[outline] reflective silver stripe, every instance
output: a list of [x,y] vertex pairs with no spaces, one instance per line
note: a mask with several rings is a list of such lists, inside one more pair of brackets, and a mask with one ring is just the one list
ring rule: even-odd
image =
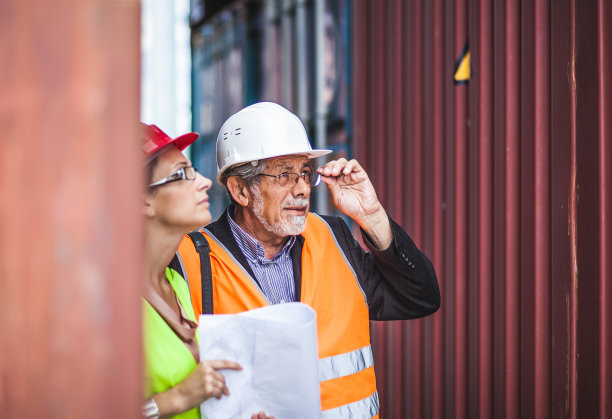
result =
[[371,346],[368,346],[346,353],[328,357],[319,360],[319,380],[324,381],[354,374],[372,366],[373,366],[373,356]]
[[268,304],[271,304],[269,300],[255,279],[253,279],[249,273],[242,265],[234,256],[224,245],[221,241],[212,234],[212,232],[205,228],[203,228],[202,231],[215,241],[225,252],[251,281],[255,287],[259,290],[261,294]]
[[362,288],[357,275],[354,270],[353,267],[344,253],[341,246],[340,246],[332,229],[329,225],[323,218],[318,215],[314,213],[310,213],[308,214],[318,218],[325,224],[334,240],[337,248],[344,259],[347,265],[350,269],[354,277],[367,305],[367,298],[365,293]]
[[361,400],[331,409],[322,411],[321,416],[322,419],[333,419],[337,418],[346,419],[369,419],[375,416],[379,411],[379,402],[378,393],[374,392],[372,395]]
[[189,282],[185,268],[182,259],[178,250],[177,250],[175,254],[179,262],[180,266],[182,272],[181,273],[188,285],[189,283]]

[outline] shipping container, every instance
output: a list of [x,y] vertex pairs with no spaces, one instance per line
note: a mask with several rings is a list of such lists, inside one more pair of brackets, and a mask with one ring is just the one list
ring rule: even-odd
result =
[[[612,123],[612,5],[605,0],[521,1],[452,0],[310,1],[270,0],[219,2],[193,2],[192,31],[194,63],[194,126],[206,139],[193,154],[208,176],[215,178],[214,147],[217,131],[225,118],[242,107],[260,100],[274,100],[297,112],[307,126],[313,145],[332,147],[338,155],[357,158],[366,168],[388,213],[402,224],[435,264],[442,292],[442,308],[434,315],[422,320],[372,323],[372,333],[382,418],[474,418],[612,417],[611,263],[612,259],[611,193]],[[227,203],[223,190],[217,187],[213,199],[217,216]],[[333,212],[322,193],[316,192],[314,208],[325,213]]]
[[611,99],[612,5],[605,1],[522,1],[436,0],[428,1],[353,1],[353,153],[366,167],[388,212],[402,223],[432,259],[438,273],[442,294],[442,309],[433,316],[419,321],[374,324],[373,334],[382,417],[445,418],[612,417],[611,322],[611,225]]

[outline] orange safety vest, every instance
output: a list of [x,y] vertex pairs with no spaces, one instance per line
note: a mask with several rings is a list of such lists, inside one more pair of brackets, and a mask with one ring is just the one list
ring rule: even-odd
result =
[[[342,418],[346,417],[365,418],[378,417],[378,401],[369,332],[369,314],[365,296],[355,273],[337,242],[329,225],[317,215],[309,213],[305,230],[302,234],[305,240],[302,252],[301,302],[310,305],[317,314],[319,366],[322,418]],[[225,314],[236,313],[268,305],[268,301],[256,282],[224,246],[210,231],[202,229],[209,243],[213,288],[213,309],[215,314]],[[200,266],[199,257],[190,238],[186,237],[179,247],[179,255],[189,282],[194,309],[198,317],[202,310]]]

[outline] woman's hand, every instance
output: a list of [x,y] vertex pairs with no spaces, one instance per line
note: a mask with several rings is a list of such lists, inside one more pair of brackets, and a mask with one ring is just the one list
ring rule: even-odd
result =
[[240,370],[243,368],[237,363],[225,360],[212,360],[210,361],[202,361],[197,366],[188,376],[175,387],[184,399],[192,406],[198,406],[211,397],[221,398],[222,394],[226,395],[230,394],[225,382],[225,378],[218,370],[225,369]]
[[153,397],[160,411],[160,416],[173,415],[187,411],[195,407],[200,405],[210,398],[215,397],[219,399],[224,395],[230,394],[225,382],[225,377],[218,371],[225,369],[238,370],[242,369],[241,365],[235,362],[224,360],[201,361],[191,373],[174,387],[166,392],[157,394]]

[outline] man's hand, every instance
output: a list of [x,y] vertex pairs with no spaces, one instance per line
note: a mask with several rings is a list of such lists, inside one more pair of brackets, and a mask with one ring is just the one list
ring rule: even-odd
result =
[[357,222],[368,235],[376,247],[381,250],[388,248],[392,239],[392,232],[386,212],[379,201],[374,188],[366,172],[355,159],[348,161],[343,158],[326,163],[316,171],[321,174],[323,182],[327,184],[334,204],[343,212]]
[[275,417],[273,416],[269,416],[265,413],[264,412],[260,412],[256,414],[252,414],[251,419],[275,419]]

